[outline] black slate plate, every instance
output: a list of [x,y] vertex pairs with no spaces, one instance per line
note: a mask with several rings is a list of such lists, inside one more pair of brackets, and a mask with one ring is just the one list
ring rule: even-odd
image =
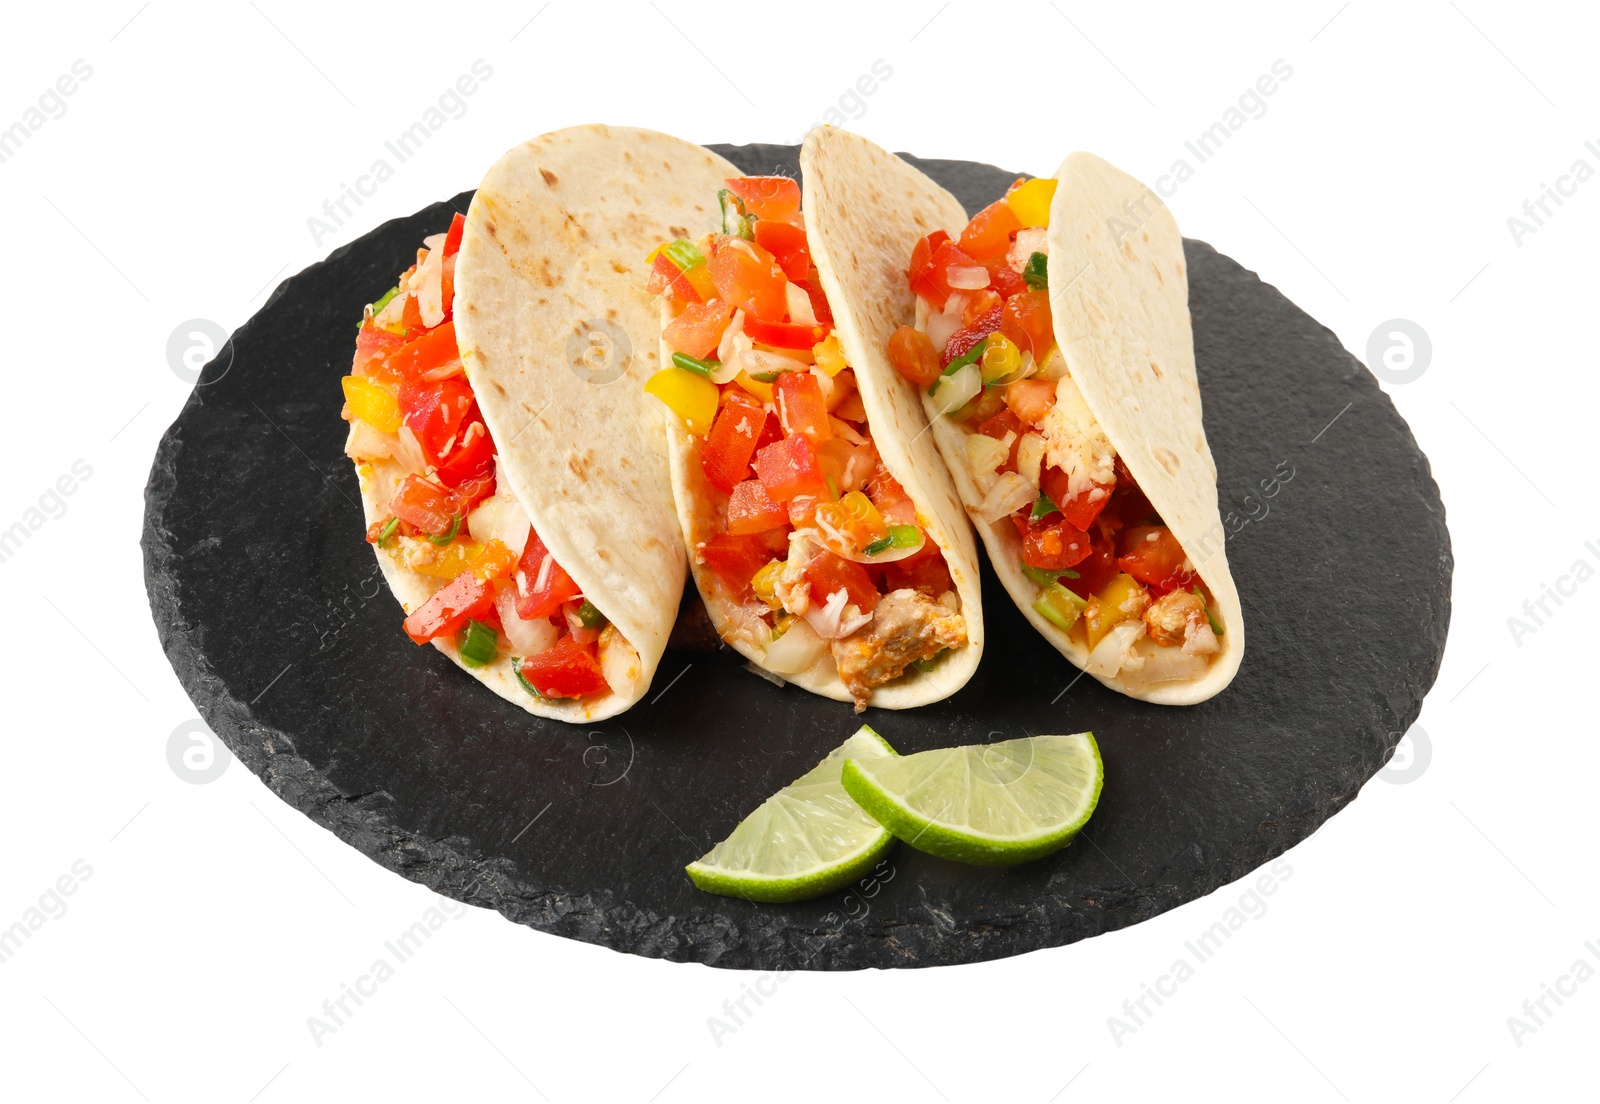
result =
[[[283,799],[382,865],[440,892],[546,931],[642,955],[732,967],[839,969],[965,963],[1063,944],[1138,922],[1236,879],[1311,834],[1385,764],[1437,674],[1446,634],[1452,561],[1442,506],[1425,457],[1374,379],[1323,326],[1207,244],[1187,242],[1197,361],[1236,579],[1244,600],[1250,642],[1238,679],[1216,699],[1192,708],[1160,708],[1120,697],[1077,673],[1032,631],[985,567],[989,647],[978,675],[949,701],[911,712],[870,711],[866,718],[902,752],[1044,732],[1095,731],[1105,760],[1105,794],[1083,838],[1054,857],[1008,871],[958,867],[900,846],[859,890],[793,906],[762,906],[698,893],[681,871],[766,796],[805,771],[857,725],[847,706],[757,679],[733,653],[668,652],[646,703],[592,730],[538,720],[493,696],[431,649],[411,645],[364,542],[353,470],[342,455],[341,390],[361,309],[471,197],[469,192],[379,228],[284,283],[210,367],[159,447],[149,482],[143,543],[152,613],[173,668],[213,731]],[[920,162],[973,212],[1000,194],[1013,175],[973,163]],[[796,172],[795,147],[720,148],[747,172]]]

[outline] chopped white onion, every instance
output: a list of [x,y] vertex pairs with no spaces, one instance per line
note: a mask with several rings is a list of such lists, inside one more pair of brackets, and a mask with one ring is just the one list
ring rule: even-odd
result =
[[631,697],[632,688],[641,675],[642,665],[638,651],[629,643],[615,625],[609,624],[599,633],[598,656],[603,678],[614,693]]
[[983,390],[981,372],[975,363],[963,366],[951,375],[941,377],[932,396],[937,413],[943,415],[959,409],[978,395]]
[[1005,517],[1022,507],[1031,504],[1037,497],[1037,488],[1016,472],[1006,472],[999,475],[987,492],[976,512],[982,520],[993,522]]
[[454,377],[464,374],[464,366],[459,356],[444,364],[427,370],[422,375],[422,379],[431,382]]
[[1150,683],[1193,680],[1203,676],[1209,668],[1209,662],[1204,656],[1186,654],[1182,648],[1160,645],[1147,637],[1134,644],[1131,655],[1142,661],[1133,671],[1123,670],[1136,683]]
[[1136,669],[1142,665],[1143,658],[1132,654],[1133,647],[1146,630],[1141,620],[1132,619],[1118,624],[1111,629],[1090,654],[1084,668],[1086,672],[1095,677],[1106,678],[1115,676],[1125,668]]
[[498,540],[503,544],[515,555],[520,558],[530,537],[531,527],[526,513],[519,501],[509,495],[509,488],[505,488],[508,493],[496,497],[501,499],[503,504],[491,530],[491,538]]
[[729,324],[724,330],[719,342],[717,353],[719,361],[725,362],[732,358],[733,354],[741,347],[747,349],[751,347],[750,339],[744,336],[743,330],[745,315],[743,311],[736,309]]
[[472,539],[481,543],[485,543],[493,538],[497,519],[508,500],[497,495],[484,499],[466,518],[468,532]]
[[1068,374],[1067,364],[1059,346],[1052,346],[1051,350],[1039,368],[1037,375],[1041,378],[1053,382],[1057,382]]
[[411,428],[403,423],[396,436],[396,446],[393,455],[404,464],[409,473],[421,475],[426,473],[427,463],[425,456]]
[[513,587],[497,588],[494,605],[500,617],[505,637],[511,646],[513,654],[524,658],[539,654],[555,644],[560,634],[547,617],[534,620],[523,619],[517,612],[516,605],[517,594]]
[[1040,485],[1041,471],[1046,448],[1045,440],[1042,434],[1030,431],[1023,434],[1018,450],[1018,471],[1034,488]]
[[1021,273],[1034,252],[1048,253],[1048,231],[1041,227],[1019,229],[1007,256],[1008,263],[1016,272]]
[[1000,469],[1008,458],[1011,445],[1016,435],[1008,431],[1004,438],[998,439],[976,432],[969,435],[966,440],[967,455],[974,479],[982,491],[987,492],[994,484]]
[[771,672],[781,675],[791,675],[800,673],[810,668],[827,648],[826,642],[815,632],[805,619],[795,619],[790,622],[786,631],[768,646],[763,657],[763,665]]
[[418,271],[417,302],[423,325],[429,329],[443,323],[442,260],[442,250],[432,249]]
[[813,326],[818,325],[809,296],[806,291],[790,281],[785,284],[786,303],[790,321],[797,324]]
[[352,423],[345,447],[345,454],[355,460],[375,460],[387,458],[393,455],[393,449],[398,443],[394,436],[383,433],[369,423],[356,419]]
[[926,331],[935,349],[941,357],[951,335],[961,327],[961,314],[940,313],[928,316]]
[[980,265],[952,266],[947,269],[946,277],[950,288],[964,290],[976,290],[988,287],[991,277],[987,269]]
[[861,612],[849,599],[848,591],[842,587],[829,595],[824,605],[810,607],[803,616],[817,635],[825,639],[841,639],[850,635],[871,622],[872,616]]

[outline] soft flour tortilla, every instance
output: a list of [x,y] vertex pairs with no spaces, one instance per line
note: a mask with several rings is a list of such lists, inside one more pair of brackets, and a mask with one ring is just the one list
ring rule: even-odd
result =
[[[467,670],[497,693],[533,713],[568,721],[598,720],[622,712],[644,695],[661,659],[682,595],[685,569],[659,413],[642,385],[658,367],[658,327],[644,259],[655,246],[708,223],[716,212],[715,191],[738,170],[701,147],[649,130],[584,125],[544,135],[508,151],[486,174],[469,209],[455,272],[455,325],[463,363],[499,455],[500,471],[555,559],[638,653],[637,675],[624,690],[579,701],[536,700],[519,683],[505,654],[487,667]],[[438,583],[404,569],[393,553],[379,549],[378,558],[391,587],[409,613],[427,599]],[[398,465],[371,465],[361,483],[369,522],[379,516],[398,479]],[[453,643],[434,641],[454,659]]]
[[[1192,681],[1143,684],[1118,676],[1102,681],[1113,689],[1156,704],[1185,705],[1205,701],[1226,687],[1239,669],[1246,641],[1240,598],[1226,561],[1225,536],[1218,505],[1216,467],[1205,436],[1195,363],[1182,235],[1171,213],[1151,189],[1098,157],[1079,151],[1062,162],[1051,210],[1048,273],[1055,336],[1081,395],[1144,494],[1181,545],[1214,598],[1213,611],[1226,629],[1205,675]],[[1086,662],[1086,650],[1019,600],[1023,581],[1013,555],[999,575],[1030,619],[1075,665]]]

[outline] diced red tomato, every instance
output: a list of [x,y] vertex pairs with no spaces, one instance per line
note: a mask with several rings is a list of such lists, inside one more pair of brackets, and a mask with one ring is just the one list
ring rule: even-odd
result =
[[891,335],[887,351],[892,365],[899,374],[920,389],[924,389],[932,385],[940,376],[941,366],[939,354],[927,334],[910,326],[902,325]]
[[437,479],[447,487],[461,488],[470,482],[492,477],[494,470],[495,449],[487,429],[481,421],[473,421],[463,428],[454,447],[434,473]]
[[978,317],[969,325],[965,325],[953,333],[947,341],[942,357],[942,365],[947,367],[951,362],[969,351],[992,332],[999,328],[1003,308],[997,304],[984,314]]
[[377,375],[376,369],[380,369],[385,359],[406,345],[404,337],[368,323],[359,330],[352,370],[355,375]]
[[989,288],[995,291],[1003,300],[1011,297],[1027,289],[1025,281],[1003,260],[997,263],[992,263],[986,266],[991,274]]
[[950,239],[944,230],[935,230],[918,242],[914,248],[907,274],[912,290],[942,311],[949,294],[948,285],[935,280],[933,274],[933,257],[938,248]]
[[915,524],[915,507],[907,492],[880,461],[865,488],[869,498],[887,521],[894,524]]
[[803,284],[808,278],[812,263],[804,229],[786,222],[758,219],[754,228],[754,241],[773,255],[791,281]]
[[391,513],[421,532],[434,535],[442,535],[450,530],[453,517],[458,513],[453,495],[438,485],[415,474],[408,474],[401,482],[389,504]]
[[1073,568],[1091,555],[1092,543],[1088,534],[1074,527],[1054,513],[1038,521],[1028,520],[1026,512],[1020,510],[1011,516],[1022,538],[1022,561],[1032,567],[1047,570],[1059,570]]
[[973,258],[987,262],[1003,259],[1012,244],[1012,236],[1023,226],[1013,210],[1003,199],[994,202],[974,216],[962,232],[959,241],[960,248]]
[[813,314],[819,324],[830,327],[835,323],[831,308],[821,287],[818,270],[813,266],[810,270],[803,286],[811,302]]
[[818,379],[809,371],[781,373],[775,383],[776,404],[781,424],[786,435],[802,435],[815,446],[833,437],[825,402]]
[[710,276],[719,296],[746,313],[768,321],[781,322],[787,313],[786,276],[771,253],[757,244],[731,239],[717,246],[708,264]]
[[536,620],[546,618],[557,612],[563,603],[579,595],[581,591],[575,582],[555,560],[535,530],[531,532],[513,576],[517,592],[516,607],[519,616],[526,620]]
[[1029,378],[1012,383],[1005,388],[1004,398],[1008,407],[1022,423],[1031,426],[1040,424],[1055,404],[1056,384],[1048,380]]
[[747,314],[744,320],[744,332],[753,341],[773,347],[795,349],[810,349],[825,338],[828,332],[826,327],[782,322],[772,322]]
[[746,479],[734,487],[729,501],[726,526],[728,533],[736,536],[761,533],[787,525],[788,513],[782,504],[775,503],[758,479]]
[[979,425],[975,431],[997,440],[1002,440],[1008,432],[1015,435],[1007,461],[998,470],[1002,472],[1016,471],[1022,434],[1027,431],[1027,427],[1023,425],[1013,412],[1005,408]]
[[774,502],[787,503],[798,495],[822,496],[829,492],[811,443],[803,436],[796,435],[787,437],[758,451],[754,464],[757,475]]
[[599,664],[596,645],[580,643],[567,634],[545,651],[524,660],[521,666],[522,675],[542,695],[549,698],[579,698],[610,691]]
[[469,570],[461,573],[442,587],[404,621],[404,630],[415,643],[422,644],[437,637],[453,635],[465,626],[468,619],[481,619],[493,606],[493,584],[480,579]]
[[1096,535],[1092,540],[1090,554],[1071,568],[1079,574],[1077,579],[1064,577],[1058,581],[1084,599],[1093,597],[1102,591],[1109,582],[1121,573],[1114,547],[1109,539]]
[[766,421],[766,413],[758,402],[730,389],[722,409],[718,414],[703,446],[702,463],[707,479],[721,492],[730,493],[739,482],[749,477],[750,461]]
[[655,294],[667,293],[678,302],[691,304],[701,302],[703,297],[691,282],[666,253],[657,253],[647,286],[650,293]]
[[748,586],[754,574],[772,558],[771,551],[760,534],[744,534],[718,533],[700,547],[699,552],[700,559],[736,591]]
[[443,249],[443,258],[448,258],[456,254],[459,249],[464,233],[465,217],[457,211],[454,215],[446,236]]
[[942,293],[940,304],[942,309],[943,298],[947,298],[953,291],[948,282],[948,271],[954,267],[970,267],[978,264],[977,260],[958,247],[954,241],[945,240],[934,250],[929,277]]
[[1186,554],[1167,526],[1133,526],[1124,532],[1122,539],[1123,554],[1117,561],[1122,570],[1150,588],[1158,596],[1174,589],[1191,587],[1195,578],[1194,573],[1185,569]]
[[458,346],[453,321],[448,321],[420,335],[389,356],[384,363],[382,375],[404,382],[420,381],[424,373],[446,365],[459,357]]
[[1000,327],[1001,331],[1023,351],[1032,353],[1036,361],[1042,362],[1054,342],[1053,325],[1048,291],[1044,289],[1025,289],[1009,297],[1004,305]]
[[1087,530],[1104,509],[1108,502],[1115,484],[1092,484],[1075,494],[1071,491],[1069,478],[1061,469],[1046,465],[1041,474],[1041,489],[1060,509],[1064,518],[1077,528]]
[[810,586],[812,602],[822,605],[830,595],[842,588],[847,592],[849,602],[856,605],[863,613],[870,613],[878,603],[880,596],[865,568],[859,564],[841,557],[821,548],[805,567],[805,575]]
[[801,192],[799,184],[793,178],[781,176],[747,176],[725,180],[727,187],[743,201],[748,211],[758,219],[782,222],[794,222],[798,216],[801,204]]
[[[885,590],[911,589],[919,591],[934,599],[954,588],[951,576],[942,554],[889,563],[884,568]],[[929,540],[924,544],[937,548],[933,541]]]
[[672,350],[697,358],[704,358],[717,349],[722,336],[733,315],[733,305],[719,298],[705,303],[690,303],[680,315],[662,329],[662,338]]
[[1151,503],[1134,481],[1120,456],[1115,460],[1116,490],[1110,508],[1120,520],[1129,525],[1141,523],[1156,513]]
[[469,415],[475,408],[475,400],[470,386],[461,376],[441,380],[408,382],[399,389],[398,399],[404,425],[409,428],[420,446],[428,464],[438,467],[461,440],[462,429],[473,420]]
[[999,327],[1000,314],[995,311],[1002,306],[1002,298],[995,291],[985,288],[970,293],[970,297],[962,312],[963,326],[975,328],[987,325],[990,332]]

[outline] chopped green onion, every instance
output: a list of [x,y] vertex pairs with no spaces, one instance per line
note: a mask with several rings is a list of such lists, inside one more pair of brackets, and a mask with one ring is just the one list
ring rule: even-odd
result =
[[693,243],[685,239],[678,239],[662,246],[661,251],[681,272],[706,263],[706,258]]
[[725,188],[718,191],[718,197],[722,213],[722,232],[748,241],[753,240],[753,221],[741,199],[730,190]]
[[1019,565],[1025,576],[1031,581],[1040,586],[1048,586],[1063,577],[1076,579],[1081,577],[1079,573],[1070,569],[1040,569],[1019,561]]
[[780,375],[784,374],[783,369],[771,372],[766,372],[750,374],[750,378],[756,381],[766,383],[771,383],[777,380]]
[[595,629],[606,620],[598,608],[585,597],[576,615],[584,629]]
[[925,673],[931,672],[934,668],[948,652],[950,649],[942,649],[930,657],[913,661],[913,665],[919,670]]
[[375,315],[382,311],[385,306],[399,293],[400,288],[396,285],[383,295],[381,298],[370,305],[371,312]]
[[908,524],[904,525],[889,525],[888,530],[888,535],[895,547],[900,548],[916,547],[921,541],[921,530],[917,525]]
[[1201,600],[1207,619],[1214,634],[1220,636],[1224,634],[1224,628],[1212,613],[1203,595],[1199,586],[1195,585],[1192,592]]
[[1031,254],[1025,265],[1022,275],[1023,280],[1030,288],[1041,289],[1047,288],[1048,284],[1047,271],[1047,257],[1045,253],[1036,251]]
[[381,530],[377,542],[378,546],[385,547],[399,526],[399,519],[392,516]]
[[[960,356],[952,360],[941,373],[941,379],[951,376],[967,365],[976,363],[982,355],[987,342],[987,334],[971,348]],[[928,388],[929,394],[933,394],[939,385],[937,380]]]
[[840,498],[837,485],[833,475],[825,475],[825,481],[833,500],[836,501]]
[[893,537],[885,536],[870,543],[864,551],[867,556],[875,556],[889,549],[893,544]]
[[456,537],[459,531],[461,522],[461,514],[453,514],[451,526],[447,533],[440,536],[429,535],[428,540],[438,546],[444,546],[450,544]]
[[526,679],[521,669],[522,657],[511,657],[512,669],[518,681],[527,692],[538,699],[544,700],[544,695]]
[[1056,581],[1043,589],[1033,604],[1033,610],[1064,631],[1070,630],[1086,604],[1082,599]]
[[720,367],[720,363],[713,359],[700,359],[681,352],[674,352],[671,359],[673,364],[679,368],[708,378],[714,370]]
[[1037,521],[1053,513],[1060,513],[1059,509],[1053,501],[1045,494],[1041,492],[1032,509],[1030,520]]
[[481,667],[493,661],[498,656],[498,635],[494,629],[473,618],[457,635],[456,643],[458,656],[463,663],[470,667]]

